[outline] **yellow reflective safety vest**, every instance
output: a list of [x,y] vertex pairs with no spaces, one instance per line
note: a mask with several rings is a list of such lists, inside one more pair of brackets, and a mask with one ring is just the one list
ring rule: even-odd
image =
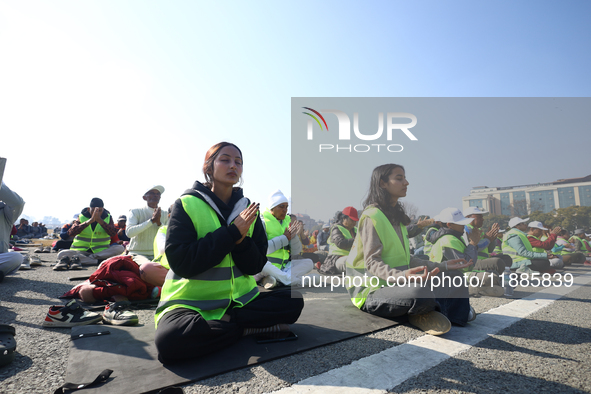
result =
[[[396,268],[401,270],[407,269],[410,261],[410,252],[406,226],[400,224],[401,229],[403,236],[404,245],[390,222],[381,210],[375,207],[370,207],[364,211],[359,221],[360,229],[365,220],[371,220],[383,245],[381,257],[385,264],[392,268]],[[346,274],[345,283],[353,304],[358,308],[362,308],[369,294],[383,287],[387,287],[388,283],[382,279],[374,277],[366,270],[365,259],[361,237],[356,237],[350,253],[346,261]]]
[[437,231],[440,229],[436,227],[429,227],[423,237],[424,244],[423,251],[424,256],[425,255],[429,255],[431,252],[433,244],[429,241],[428,242],[428,238],[431,232]]
[[[338,247],[337,246],[331,239],[333,237],[329,236],[328,242],[329,248],[329,254],[331,255],[348,256],[350,252],[349,250],[342,249]],[[343,235],[345,239],[351,239],[354,237],[352,236],[348,229],[343,226],[339,225],[336,225]],[[331,227],[330,233],[332,234],[332,229]]]
[[584,240],[579,237],[575,236],[572,236],[571,239],[573,239],[578,240],[581,244],[581,252],[589,252],[589,251]]
[[[241,307],[256,298],[259,293],[256,282],[252,276],[243,274],[233,261],[231,253],[229,252],[219,264],[200,274],[190,278],[184,278],[176,275],[172,269],[168,272],[162,289],[161,298],[156,311],[155,318],[156,327],[162,315],[174,309],[181,307],[194,310],[201,314],[205,320],[220,320],[232,303],[237,307]],[[215,210],[207,203],[199,198],[189,195],[183,195],[181,199],[184,210],[192,220],[199,240],[222,226]],[[248,230],[247,236],[252,236],[256,220]]]
[[[285,231],[289,226],[291,219],[289,215],[281,222],[273,216],[272,212],[267,208],[263,213],[263,217],[268,241],[276,237],[283,235]],[[287,246],[267,255],[267,260],[280,269],[286,265],[290,258],[290,252]]]
[[[570,245],[564,245],[564,248],[559,251],[555,252],[552,252],[553,254],[558,255],[567,255],[575,253],[576,252],[570,252],[565,250],[565,248],[570,247]],[[562,238],[557,238],[556,243],[556,245],[561,246],[558,242],[559,239],[564,239]],[[568,240],[564,240],[567,241],[568,243]]]
[[516,250],[510,246],[507,242],[508,237],[513,234],[517,234],[528,251],[534,252],[534,251],[528,239],[526,234],[515,228],[510,229],[503,237],[502,250],[504,254],[510,255],[514,264],[520,261],[524,260],[528,260],[528,258],[523,256],[518,255]]
[[[434,245],[429,256],[429,260],[435,262],[441,263],[447,260],[444,255],[444,248],[450,248],[456,250],[461,253],[464,253],[466,248],[466,244],[461,240],[454,236],[450,234],[446,234],[438,239]],[[462,269],[463,272],[470,272],[473,268],[473,264],[472,266]]]
[[498,254],[496,255],[502,254],[502,246],[501,248],[502,242],[501,240],[501,244],[501,245],[497,243],[495,238],[495,242],[496,244],[493,253]]
[[[108,248],[110,244],[111,238],[109,234],[104,229],[100,224],[97,223],[93,231],[92,224],[88,225],[80,234],[76,235],[70,248],[71,250],[85,251],[90,250],[94,253],[97,253]],[[78,219],[82,224],[90,219],[90,218],[80,214]],[[110,223],[111,219],[111,215],[107,213],[107,217],[103,220],[106,224]]]
[[157,245],[157,242],[158,234],[162,234],[166,235],[167,231],[167,225],[166,225],[159,227],[156,237],[154,238],[153,247],[154,253],[153,253],[155,257],[153,261],[158,262],[163,266],[168,269],[170,269],[167,258],[165,253],[160,254],[159,249]]
[[[532,251],[537,252],[545,253],[546,251],[546,250],[540,247],[533,247],[532,245]],[[537,240],[541,240],[540,239],[530,234],[527,235],[528,238],[531,237]],[[531,246],[531,241],[530,244]],[[546,238],[547,240],[547,237]]]

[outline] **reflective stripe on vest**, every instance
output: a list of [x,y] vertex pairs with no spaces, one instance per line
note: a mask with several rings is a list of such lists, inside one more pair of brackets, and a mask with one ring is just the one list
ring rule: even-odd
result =
[[431,261],[440,263],[447,260],[444,255],[444,248],[451,248],[461,253],[464,253],[466,246],[463,241],[454,236],[450,234],[446,234],[438,239],[433,246],[433,247],[429,256],[429,260]]
[[523,260],[527,260],[529,258],[522,256],[518,255],[516,250],[510,246],[507,242],[508,237],[514,234],[518,235],[527,250],[533,252],[533,248],[532,248],[531,244],[527,238],[526,234],[515,228],[513,228],[505,234],[503,238],[502,249],[503,253],[512,257],[513,264]]
[[158,249],[157,242],[158,234],[162,234],[166,235],[167,231],[167,225],[164,225],[159,228],[156,236],[154,239],[153,246],[154,262],[158,262],[163,266],[168,269],[170,269],[167,258],[165,253],[160,254],[159,251],[159,247]]
[[[404,245],[388,219],[379,208],[372,207],[365,210],[362,215],[359,221],[360,229],[364,220],[371,220],[383,246],[381,256],[382,260],[391,268],[408,269],[408,265],[410,260],[409,243],[406,226],[400,224],[401,231],[403,235]],[[370,284],[372,276],[366,269],[363,251],[363,247],[360,236],[356,237],[350,254],[346,261],[346,285],[353,304],[359,308],[363,306],[369,294],[379,289],[388,285],[385,280],[380,279],[377,287]],[[361,282],[360,286],[355,285],[356,282]],[[361,280],[355,281],[358,276]]]
[[[444,248],[450,248],[456,250],[461,253],[464,253],[467,246],[462,240],[450,234],[446,234],[438,239],[433,246],[431,254],[429,256],[429,260],[435,262],[444,262],[448,260],[444,255]],[[470,266],[461,270],[465,273],[473,271],[474,264]],[[483,272],[481,271],[475,270],[475,272]]]
[[[99,223],[97,223],[93,231],[92,224],[89,224],[80,234],[76,235],[70,248],[71,250],[86,251],[90,249],[93,253],[97,253],[108,248],[110,244],[111,238],[109,235]],[[89,220],[90,218],[80,214],[79,219],[80,223],[83,223]],[[105,223],[110,224],[111,216],[109,213],[104,220]]]
[[[169,311],[179,307],[191,309],[200,313],[205,320],[218,320],[222,318],[229,306],[233,303],[238,304],[234,307],[241,307],[254,299],[259,293],[254,277],[242,273],[234,263],[230,252],[219,264],[202,273],[191,278],[183,278],[175,274],[173,270],[169,270],[162,289],[161,298],[156,311],[155,319],[156,325],[162,316]],[[184,209],[192,221],[199,239],[221,227],[219,219],[213,208],[204,201],[194,196],[184,195],[181,200]],[[247,237],[252,235],[256,221],[248,229]]]
[[[331,255],[348,256],[350,252],[349,250],[342,249],[338,247],[337,247],[335,243],[331,241],[332,236],[330,236],[329,237],[328,243],[329,245],[329,255]],[[339,225],[336,225],[343,235],[345,239],[352,239],[353,237],[349,231],[348,229],[343,226]],[[333,229],[331,227],[330,234],[332,235],[332,231]]]
[[[271,211],[268,209],[263,212],[263,217],[268,241],[276,237],[283,235],[285,231],[289,226],[291,220],[291,216],[286,216],[284,220],[280,223],[278,219],[274,217]],[[270,254],[267,255],[268,261],[280,269],[289,261],[290,255],[290,251],[283,247]]]

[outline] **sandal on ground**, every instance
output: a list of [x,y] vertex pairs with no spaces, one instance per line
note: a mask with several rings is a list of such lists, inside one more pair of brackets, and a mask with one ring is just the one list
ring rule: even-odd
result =
[[13,361],[15,357],[16,345],[16,341],[14,337],[16,332],[14,327],[4,324],[0,324],[0,366],[3,366],[9,364]]
[[441,313],[436,311],[432,311],[425,314],[413,315],[408,315],[409,323],[425,332],[426,333],[432,335],[442,335],[448,332],[451,328],[451,323],[447,317]]

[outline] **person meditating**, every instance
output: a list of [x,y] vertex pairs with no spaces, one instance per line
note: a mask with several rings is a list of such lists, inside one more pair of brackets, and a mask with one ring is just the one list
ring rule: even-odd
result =
[[409,183],[406,178],[404,168],[396,164],[387,164],[378,167],[373,170],[367,199],[363,202],[364,210],[359,220],[359,230],[350,253],[346,261],[346,284],[353,304],[365,312],[386,318],[397,318],[406,315],[411,324],[431,335],[440,335],[449,331],[452,323],[462,326],[475,318],[475,311],[470,307],[468,289],[464,286],[443,285],[443,281],[431,291],[430,281],[432,277],[444,274],[451,277],[462,276],[461,269],[470,266],[473,262],[467,262],[463,259],[450,260],[442,264],[427,261],[410,256],[409,242],[406,226],[411,222],[398,199],[405,197]]
[[244,335],[289,330],[288,324],[293,324],[299,317],[304,304],[301,294],[285,289],[260,294],[252,275],[261,271],[266,262],[267,237],[259,215],[259,204],[253,203],[243,196],[242,188],[233,186],[240,182],[243,169],[243,157],[239,147],[223,141],[210,148],[206,154],[203,170],[206,181],[203,185],[199,180],[174,203],[168,226],[165,251],[170,268],[166,278],[155,316],[156,329],[155,340],[159,361],[165,364],[197,357],[222,349],[235,343]]

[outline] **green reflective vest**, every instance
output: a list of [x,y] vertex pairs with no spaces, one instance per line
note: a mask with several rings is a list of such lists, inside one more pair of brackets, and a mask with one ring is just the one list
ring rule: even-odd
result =
[[423,238],[424,243],[423,252],[425,255],[429,255],[431,252],[433,244],[432,243],[428,241],[428,236],[429,236],[431,232],[440,230],[436,227],[430,227],[426,232]]
[[[283,235],[285,231],[289,226],[291,220],[291,216],[286,216],[284,220],[281,222],[273,216],[272,212],[268,209],[263,212],[263,217],[268,241],[276,237]],[[268,261],[280,269],[286,265],[290,258],[290,252],[287,246],[267,255]]]
[[157,245],[157,240],[158,234],[162,234],[166,235],[167,231],[167,225],[162,225],[158,230],[156,237],[154,238],[153,247],[154,253],[153,253],[155,257],[153,261],[158,262],[163,266],[168,269],[170,269],[167,258],[165,253],[160,254],[159,249]]
[[[532,245],[532,251],[537,252],[545,253],[546,251],[546,250],[540,247],[533,247]],[[528,239],[529,237],[533,238],[537,240],[541,240],[540,239],[530,234],[527,235]],[[531,241],[530,244],[531,246]],[[529,243],[529,240],[528,241]]]
[[[570,247],[570,245],[564,245],[564,248],[561,250],[557,252],[553,252],[553,254],[563,255],[567,255],[575,253],[576,252],[570,252],[565,250],[565,248]],[[556,245],[561,246],[558,242],[558,239],[563,239],[565,238],[557,238],[557,240]],[[568,242],[569,241],[565,239],[565,242],[566,241]]]
[[[493,253],[497,255],[501,254],[503,253],[503,249],[501,249],[501,245],[498,244],[498,242],[495,246],[495,250],[493,250]],[[502,245],[502,240],[501,243]],[[495,242],[496,244],[496,241]]]
[[[331,241],[331,237],[330,235],[328,240],[329,250],[329,254],[331,255],[348,256],[350,252],[349,250],[342,249],[337,247],[335,243]],[[352,239],[353,237],[349,231],[348,229],[343,226],[339,225],[336,225],[343,235],[345,239]],[[332,229],[331,227],[330,234],[332,234]]]
[[508,237],[513,234],[517,234],[521,240],[527,250],[533,252],[533,249],[525,233],[515,228],[511,228],[503,237],[502,250],[505,255],[510,255],[514,264],[518,262],[523,260],[527,260],[529,258],[522,256],[518,255],[516,250],[510,246],[507,242]]
[[[392,225],[382,211],[372,206],[364,211],[359,221],[360,229],[364,220],[371,220],[376,231],[383,245],[381,256],[383,262],[392,268],[403,269],[408,269],[408,265],[410,261],[409,243],[406,226],[400,224],[401,229],[403,236],[404,246]],[[359,308],[363,307],[369,294],[383,287],[389,286],[386,281],[379,278],[372,280],[375,285],[377,281],[377,286],[373,286],[370,279],[375,278],[366,270],[363,249],[363,245],[361,241],[361,237],[356,237],[352,248],[346,262],[346,274],[345,283],[353,304]]]
[[[92,224],[88,225],[80,234],[76,235],[70,248],[71,250],[85,251],[90,250],[94,253],[97,253],[108,248],[110,244],[111,238],[101,225],[97,223],[93,231]],[[82,224],[90,219],[90,218],[80,214],[78,219]],[[111,220],[111,217],[109,213],[103,221],[108,224]]]
[[579,241],[580,242],[582,246],[581,247],[581,252],[589,252],[589,251],[583,239],[580,238],[576,236],[572,236],[571,239],[575,239]]
[[[429,256],[429,260],[435,262],[441,263],[447,260],[444,255],[444,248],[450,248],[456,250],[461,253],[464,253],[466,248],[466,244],[460,239],[450,234],[446,234],[438,239],[434,245]],[[472,266],[462,269],[463,272],[470,272],[473,268],[473,264]]]
[[[175,274],[173,270],[169,270],[162,289],[161,298],[156,311],[155,318],[156,327],[161,317],[166,313],[176,308],[182,307],[194,310],[201,314],[205,320],[220,320],[231,304],[240,307],[248,303],[258,296],[259,292],[253,276],[243,274],[233,261],[231,253],[229,252],[219,264],[202,273],[190,278],[184,278]],[[203,200],[191,195],[182,195],[181,199],[184,210],[192,220],[199,240],[222,226],[215,210]],[[247,236],[251,236],[253,231],[256,220],[248,230]]]

